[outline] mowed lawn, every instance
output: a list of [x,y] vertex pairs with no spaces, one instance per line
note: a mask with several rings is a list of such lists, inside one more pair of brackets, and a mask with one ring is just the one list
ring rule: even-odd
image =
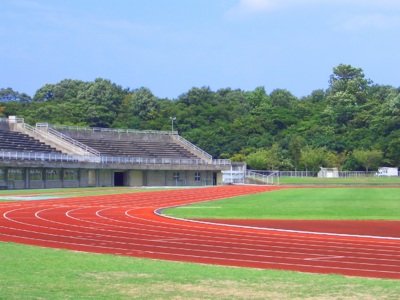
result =
[[336,188],[292,188],[245,196],[194,204],[181,207],[163,210],[163,214],[176,217],[198,219],[270,219],[293,220],[400,220],[400,188],[354,187],[340,187]]

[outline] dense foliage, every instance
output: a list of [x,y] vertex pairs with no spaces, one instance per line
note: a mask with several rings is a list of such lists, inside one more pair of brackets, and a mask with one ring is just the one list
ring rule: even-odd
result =
[[374,85],[371,80],[366,79],[362,69],[343,64],[334,68],[329,80],[329,88],[325,90],[315,90],[309,96],[298,99],[287,90],[280,89],[274,90],[268,94],[263,86],[251,91],[233,90],[227,87],[214,92],[208,87],[194,87],[174,100],[157,98],[149,89],[143,87],[133,90],[125,89],[106,79],[97,79],[93,82],[85,82],[77,80],[64,80],[56,84],[47,84],[39,89],[32,99],[24,93],[18,93],[9,88],[0,90],[0,116],[16,115],[33,125],[37,122],[83,126],[162,130],[171,130],[171,116],[176,117],[174,128],[183,136],[215,157],[232,159],[237,161],[246,160],[250,167],[255,169],[308,170],[318,170],[320,166],[331,167],[348,170],[372,170],[379,166],[400,166],[400,88],[383,85]]

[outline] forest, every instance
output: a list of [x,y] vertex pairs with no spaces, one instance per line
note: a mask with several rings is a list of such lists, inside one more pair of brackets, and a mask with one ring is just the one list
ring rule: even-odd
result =
[[146,130],[171,130],[171,117],[176,117],[173,125],[180,135],[209,153],[215,158],[227,158],[233,161],[246,161],[250,168],[262,170],[303,170],[318,171],[320,167],[337,167],[341,170],[369,171],[381,166],[400,167],[400,87],[374,84],[372,80],[366,78],[363,69],[344,64],[333,67],[333,71],[328,80],[329,88],[312,91],[310,95],[298,98],[286,89],[276,89],[269,92],[262,86],[248,92],[238,89],[224,88],[214,91],[207,87],[194,87],[174,99],[161,99],[156,97],[149,88],[141,87],[134,89],[124,88],[106,79],[98,78],[91,82],[67,79],[55,84],[47,84],[37,90],[33,97],[8,87],[0,89],[0,118],[15,115],[24,119],[27,124],[35,125],[38,121],[54,124]]

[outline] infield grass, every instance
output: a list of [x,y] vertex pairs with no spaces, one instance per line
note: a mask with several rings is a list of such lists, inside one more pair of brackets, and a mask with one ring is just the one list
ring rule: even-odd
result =
[[165,215],[182,218],[201,219],[262,219],[303,220],[400,220],[400,188],[384,188],[340,187],[338,188],[292,188],[251,195],[194,204],[181,207],[162,210]]
[[[8,201],[14,197],[32,197],[39,196],[46,197],[46,199],[50,199],[52,197],[57,198],[91,196],[104,195],[119,194],[123,194],[143,192],[148,192],[162,190],[166,190],[166,188],[143,188],[121,187],[91,187],[87,188],[66,188],[44,189],[36,189],[14,190],[0,190],[0,202]],[[170,189],[178,189],[176,188],[167,188]]]
[[283,177],[279,178],[280,185],[396,185],[400,186],[400,177],[382,177],[370,176],[368,177],[351,177],[329,178],[307,177]]
[[1,264],[0,281],[0,299],[172,299],[315,299],[398,299],[400,292],[400,280],[369,279],[336,275],[323,275],[283,271],[265,270],[170,262],[109,255],[102,255],[21,245],[10,243],[0,243],[0,258]]

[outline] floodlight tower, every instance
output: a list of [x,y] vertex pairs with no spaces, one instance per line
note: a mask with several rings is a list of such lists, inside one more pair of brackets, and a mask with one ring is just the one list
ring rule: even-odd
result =
[[170,117],[172,124],[172,133],[174,130],[174,120],[176,120],[176,117]]

